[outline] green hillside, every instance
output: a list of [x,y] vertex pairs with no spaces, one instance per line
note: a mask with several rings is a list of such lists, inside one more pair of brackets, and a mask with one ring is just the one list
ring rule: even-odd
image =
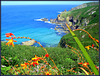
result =
[[[31,60],[32,57],[33,59],[36,54],[37,56],[40,57],[43,55],[44,56],[46,54],[44,50],[40,47],[34,47],[23,45],[15,45],[14,47],[10,46],[6,46],[6,43],[2,42],[1,43],[1,56],[5,56],[6,59],[10,61],[11,65],[15,66],[16,65],[18,64],[20,66],[21,63],[28,62],[30,60]],[[66,71],[72,68],[72,67],[77,66],[77,67],[80,65],[76,64],[80,62],[78,56],[74,53],[72,52],[70,48],[53,47],[46,47],[46,49],[50,56],[54,61],[60,71],[61,74],[62,72],[62,75],[69,75],[71,74],[76,75],[76,74],[72,72],[68,72]],[[96,65],[98,66],[99,64],[99,53],[93,49],[87,51],[95,64]],[[11,74],[10,74],[8,70],[4,70],[6,69],[10,66],[8,64],[2,57],[1,60],[1,65],[5,65],[7,67],[1,67],[1,75],[13,75]],[[48,63],[53,66],[53,65],[52,61],[48,58],[46,58]],[[76,69],[76,71],[80,71],[82,70]],[[43,61],[41,61],[38,63],[43,63]],[[84,75],[84,73],[82,73],[79,75]]]
[[[83,29],[90,33],[94,38],[99,40],[99,6],[97,5],[93,5],[95,6],[91,6],[84,8],[75,10],[66,12],[63,12],[61,15],[61,17],[73,17],[73,20],[78,20],[77,24],[76,22],[74,26],[77,26],[75,25],[79,26],[78,29]],[[80,40],[84,45],[85,46],[89,45],[94,43],[93,40],[90,39],[88,35],[84,32],[79,31],[75,31],[75,33]],[[77,46],[75,42],[70,33],[62,37],[60,41],[60,45],[61,47],[65,47],[65,43],[69,44],[69,45],[77,47],[75,46]],[[87,22],[88,20],[87,25],[88,26],[84,26],[85,20],[84,22],[85,18]],[[94,13],[89,15],[89,13],[94,12],[92,11],[96,11]],[[81,37],[84,36],[83,38]]]

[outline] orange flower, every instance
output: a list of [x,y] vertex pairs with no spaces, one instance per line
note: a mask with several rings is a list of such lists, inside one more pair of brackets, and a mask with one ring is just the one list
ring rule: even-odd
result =
[[25,38],[24,35],[23,38]]
[[39,57],[38,58],[35,54],[35,57],[31,59],[34,61],[38,61],[43,58]]
[[96,40],[99,44],[99,40],[96,39]]
[[45,74],[47,75],[51,75],[51,73],[47,71]]
[[13,39],[13,38],[9,39],[6,39],[8,42],[5,44],[9,46],[9,44],[13,46],[14,47],[13,41],[14,42],[18,42],[14,40]]
[[19,64],[15,65],[18,66],[18,65]]
[[82,64],[82,66],[87,68],[87,64],[88,65],[90,64],[86,62],[84,63],[80,62],[82,63],[78,63],[78,64]]
[[86,62],[82,64],[83,66],[84,67],[88,67],[86,66],[90,64]]
[[35,68],[35,64],[38,65],[39,65],[38,61],[34,62],[32,62],[31,65],[33,65]]
[[90,47],[91,46],[85,46],[85,49],[86,47],[89,51]]
[[89,37],[90,38],[91,38],[90,34]]
[[19,37],[17,38],[22,38],[20,37]]
[[27,68],[28,63],[24,62],[26,63],[22,64],[21,63],[21,67],[23,67],[23,69]]
[[13,34],[14,38],[16,36],[12,33],[6,33],[6,35],[5,33],[6,37],[11,37]]
[[79,64],[79,65],[84,63],[81,63],[83,62],[77,64]]
[[95,38],[91,38],[94,40],[95,40]]
[[46,54],[45,57],[49,57],[49,54]]

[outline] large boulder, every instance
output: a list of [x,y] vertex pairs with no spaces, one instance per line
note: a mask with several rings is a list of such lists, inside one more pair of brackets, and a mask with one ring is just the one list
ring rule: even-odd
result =
[[35,40],[32,40],[28,41],[22,42],[22,45],[33,45],[35,42]]

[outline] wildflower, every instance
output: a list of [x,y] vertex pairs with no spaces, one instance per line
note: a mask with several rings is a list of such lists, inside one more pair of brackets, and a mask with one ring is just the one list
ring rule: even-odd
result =
[[28,61],[30,64],[31,61],[32,60]]
[[22,38],[20,37],[19,37],[17,38]]
[[23,69],[27,68],[28,63],[23,63],[25,64],[21,64],[21,67],[23,67]]
[[92,46],[93,47],[94,47],[93,43]]
[[85,49],[86,47],[89,51],[90,47],[91,46],[85,46]]
[[27,39],[30,39],[28,36]]
[[45,74],[47,75],[51,75],[51,73],[47,71]]
[[95,40],[95,38],[91,38],[94,40]]
[[9,44],[13,46],[14,47],[13,41],[14,42],[18,42],[14,40],[13,39],[13,38],[9,39],[6,39],[8,42],[5,44],[9,46]]
[[96,39],[96,40],[99,44],[99,40]]
[[78,63],[78,64],[82,64],[82,66],[87,68],[87,64],[88,65],[90,64],[86,62],[84,63],[80,62],[82,63]]
[[5,33],[6,37],[11,37],[13,34],[14,38],[16,36],[12,33],[6,33],[6,35]]
[[31,59],[34,61],[38,61],[43,58],[39,57],[38,58],[35,54],[35,57]]
[[19,64],[15,65],[18,66],[18,65]]
[[89,37],[90,38],[91,38],[90,34]]
[[49,57],[49,54],[46,54],[45,57]]
[[23,38],[25,38],[24,35]]
[[39,65],[38,61],[34,62],[32,62],[31,65],[33,65],[35,68],[35,64],[38,65]]

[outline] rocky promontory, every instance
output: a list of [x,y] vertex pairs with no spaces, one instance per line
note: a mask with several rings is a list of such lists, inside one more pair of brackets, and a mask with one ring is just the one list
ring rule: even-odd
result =
[[[66,33],[67,32],[69,32],[68,28],[66,26],[66,22],[72,30],[74,30],[80,28],[84,26],[87,26],[93,23],[94,23],[98,22],[99,18],[99,13],[98,15],[99,11],[99,5],[98,4],[100,3],[96,2],[91,2],[93,3],[89,2],[91,3],[86,3],[73,8],[71,10],[67,11],[67,9],[66,9],[56,16],[58,17],[54,19],[50,18],[52,19],[43,18],[39,20],[50,23],[56,24],[55,30],[59,31],[60,33],[59,29],[60,30]],[[21,43],[24,45],[33,45],[35,43],[34,40],[33,41],[29,41]],[[63,28],[58,28],[61,27]]]

